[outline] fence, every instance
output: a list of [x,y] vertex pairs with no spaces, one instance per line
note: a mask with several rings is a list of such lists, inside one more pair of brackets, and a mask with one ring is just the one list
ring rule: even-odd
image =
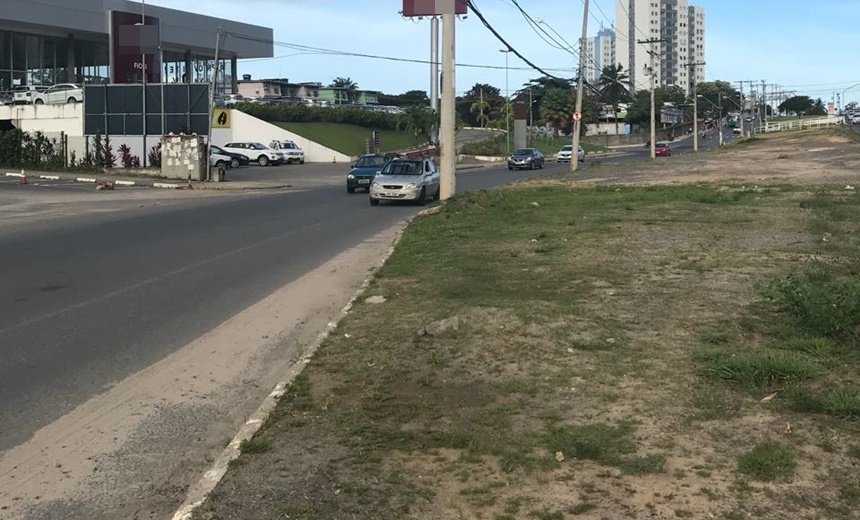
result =
[[764,132],[776,132],[807,129],[820,128],[831,126],[838,125],[842,122],[842,118],[835,116],[826,116],[818,118],[812,119],[811,118],[786,121],[770,122],[762,126],[760,130]]

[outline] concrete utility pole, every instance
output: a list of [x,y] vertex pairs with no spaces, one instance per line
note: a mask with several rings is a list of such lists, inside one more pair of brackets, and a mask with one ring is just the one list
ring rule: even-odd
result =
[[650,155],[651,159],[656,159],[656,149],[655,145],[656,135],[656,102],[655,98],[656,82],[656,61],[657,53],[653,48],[654,44],[667,41],[663,39],[649,39],[647,40],[640,40],[636,42],[639,44],[651,44],[653,49],[647,52],[651,57],[649,74],[651,78],[651,107],[650,130]]
[[213,72],[213,77],[211,87],[210,86],[208,109],[209,107],[209,115],[208,134],[206,156],[207,173],[206,178],[207,181],[212,181],[212,173],[211,162],[209,159],[209,147],[212,141],[212,122],[214,110],[214,104],[215,90],[217,83],[217,79],[219,67],[217,66],[221,40],[222,31],[219,25],[217,29],[215,52],[215,68]]
[[455,137],[455,31],[456,14],[450,13],[442,15],[442,70],[440,138],[441,151],[440,156],[440,199],[445,200],[455,195],[456,191],[456,160]]
[[573,126],[572,146],[571,157],[569,164],[569,168],[570,172],[576,172],[579,164],[579,157],[578,153],[581,129],[581,115],[584,87],[584,78],[586,63],[586,50],[587,26],[589,11],[589,0],[585,0],[582,28],[582,35],[580,41],[580,46],[577,89],[575,107],[575,114],[579,115],[579,121],[574,117]]
[[761,123],[764,124],[767,122],[767,118],[766,114],[767,108],[766,98],[767,100],[766,91],[766,80],[761,80],[762,90],[760,105],[761,109],[760,110],[760,116],[759,118]]
[[510,126],[510,109],[509,84],[509,70],[508,66],[510,49],[503,49],[499,51],[505,54],[505,99],[506,135],[507,154],[510,155],[511,151]]
[[697,153],[699,148],[698,135],[698,112],[697,108],[698,104],[697,99],[698,99],[697,90],[697,79],[695,73],[695,66],[705,65],[705,62],[699,63],[694,62],[689,64],[690,70],[690,77],[692,78],[693,116],[693,151]]

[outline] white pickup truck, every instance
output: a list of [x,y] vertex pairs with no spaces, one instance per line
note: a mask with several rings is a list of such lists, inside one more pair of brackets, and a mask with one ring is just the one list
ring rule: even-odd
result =
[[283,162],[288,163],[292,163],[305,164],[305,155],[302,149],[296,145],[292,140],[274,140],[269,145],[269,147],[281,153],[283,157]]

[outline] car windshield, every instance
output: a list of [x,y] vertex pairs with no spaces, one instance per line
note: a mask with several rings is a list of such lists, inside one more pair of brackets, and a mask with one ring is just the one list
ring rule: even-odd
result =
[[356,164],[356,168],[369,168],[380,167],[384,166],[386,162],[385,158],[377,156],[372,156],[370,157],[364,157],[360,158]]
[[284,142],[283,144],[282,142],[282,147],[286,149],[297,149],[298,147],[292,142]]
[[263,145],[264,144],[259,143],[251,143],[250,146],[250,148],[257,150],[262,150],[267,148]]
[[385,175],[419,175],[423,173],[422,162],[418,161],[392,161],[386,165],[382,173]]
[[513,154],[513,155],[520,156],[525,156],[532,155],[533,153],[531,149],[517,149]]
[[567,146],[563,146],[560,151],[572,151],[572,145],[565,145]]

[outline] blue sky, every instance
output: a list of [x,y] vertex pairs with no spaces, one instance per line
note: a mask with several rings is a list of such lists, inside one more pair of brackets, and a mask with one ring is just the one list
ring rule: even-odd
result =
[[[762,80],[826,101],[860,80],[860,68],[856,64],[856,21],[860,19],[860,0],[700,0],[691,2],[706,9],[706,80]],[[429,60],[430,21],[410,21],[399,16],[402,0],[209,0],[204,2],[181,0],[150,0],[146,3],[206,14],[274,28],[276,42],[408,59]],[[275,46],[276,59],[240,62],[239,73],[262,77],[285,77],[293,81],[318,81],[326,84],[338,76],[351,77],[361,88],[395,94],[415,89],[428,90],[430,79],[429,65],[322,54],[306,54],[281,46]],[[573,76],[578,58],[541,40],[509,0],[473,0],[488,20],[513,47],[537,65],[565,77]],[[496,68],[457,67],[457,93],[464,92],[477,82],[489,83],[506,90],[505,55],[498,51],[504,47],[472,14],[457,24],[457,63]],[[518,0],[532,18],[540,18],[572,44],[581,34],[583,3],[575,0]],[[592,0],[588,31],[593,36],[602,25],[614,24],[615,0]],[[512,92],[531,79],[541,75],[510,54],[507,85]],[[848,91],[846,101],[860,101],[860,85]]]

